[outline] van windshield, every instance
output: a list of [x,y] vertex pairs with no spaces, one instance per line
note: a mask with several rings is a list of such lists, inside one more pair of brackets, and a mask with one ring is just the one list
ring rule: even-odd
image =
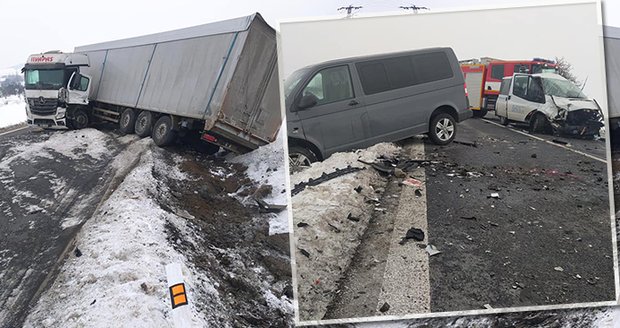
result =
[[559,97],[570,98],[577,98],[584,99],[588,97],[574,84],[570,81],[566,80],[551,78],[542,78],[545,94]]
[[284,87],[285,97],[288,98],[293,89],[297,86],[303,77],[309,69],[307,68],[302,68],[292,73],[284,82]]

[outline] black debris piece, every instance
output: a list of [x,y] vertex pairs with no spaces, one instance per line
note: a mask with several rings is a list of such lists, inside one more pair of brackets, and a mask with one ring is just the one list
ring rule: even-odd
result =
[[535,153],[531,155],[531,158],[537,158],[537,153],[536,155]]
[[304,222],[299,222],[297,225],[297,227],[302,228],[310,225]]
[[405,237],[401,239],[399,243],[400,245],[404,245],[409,239],[413,239],[417,241],[423,241],[424,239],[424,232],[420,229],[414,228],[410,228],[407,232]]
[[342,231],[339,228],[330,223],[327,224],[337,233],[339,233]]
[[458,140],[454,140],[451,142],[455,143],[469,146],[477,148],[478,146],[476,142],[462,141]]
[[94,300],[90,303],[90,305],[94,305],[96,303],[96,299]]
[[390,306],[386,301],[381,307],[379,310],[380,312],[384,313],[388,311],[389,311],[390,307]]
[[363,189],[363,187],[361,186],[359,186],[353,189],[358,193],[362,193],[361,192]]
[[334,172],[328,173],[324,173],[318,178],[314,179],[310,179],[306,182],[302,182],[295,185],[291,192],[291,196],[294,196],[305,189],[308,186],[314,186],[318,185],[322,183],[347,174],[359,171],[365,168],[347,166],[346,168],[340,169],[336,168]]
[[563,145],[567,145],[569,143],[567,142],[562,140],[556,139],[552,139],[552,142]]
[[461,216],[461,219],[470,220],[476,220],[478,219],[474,216]]
[[300,253],[305,256],[309,258],[310,257],[310,253],[304,249],[300,248],[299,249]]
[[382,174],[386,175],[390,175],[394,173],[394,168],[386,165],[382,163],[374,163],[370,165],[376,170]]
[[82,252],[80,251],[78,247],[76,247],[74,251],[75,256],[78,257],[82,256]]
[[288,207],[285,205],[281,205],[269,204],[260,199],[259,199],[254,198],[255,202],[258,204],[259,208],[259,212],[264,213],[277,213],[282,211],[286,209]]
[[356,217],[353,216],[352,213],[349,213],[347,217],[347,219],[352,221],[355,222],[359,222],[360,220],[360,218]]
[[420,189],[416,189],[415,191],[415,195],[418,197],[421,197],[422,195],[422,193]]

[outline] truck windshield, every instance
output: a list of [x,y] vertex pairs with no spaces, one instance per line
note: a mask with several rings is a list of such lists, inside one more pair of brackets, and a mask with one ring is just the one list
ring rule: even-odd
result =
[[29,69],[25,71],[25,89],[50,90],[57,90],[64,86],[63,85],[65,75],[65,71],[62,69]]
[[551,78],[542,78],[545,94],[559,97],[570,98],[587,98],[587,96],[574,84],[571,81]]

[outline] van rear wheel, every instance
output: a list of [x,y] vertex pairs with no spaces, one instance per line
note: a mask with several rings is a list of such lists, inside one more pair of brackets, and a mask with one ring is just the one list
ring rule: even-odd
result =
[[303,147],[295,146],[289,146],[289,165],[291,172],[297,172],[302,170],[318,160],[315,154],[308,149]]
[[456,122],[454,118],[450,114],[444,113],[440,113],[432,117],[430,124],[428,135],[432,142],[438,145],[446,145],[450,143],[454,138],[456,134]]
[[176,133],[173,128],[171,118],[168,116],[161,116],[156,122],[153,127],[152,138],[157,146],[163,147],[171,144],[174,140],[176,136]]

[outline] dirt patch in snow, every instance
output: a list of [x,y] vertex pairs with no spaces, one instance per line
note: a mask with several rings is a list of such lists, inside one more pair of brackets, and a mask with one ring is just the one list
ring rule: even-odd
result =
[[192,153],[183,155],[179,170],[188,177],[184,181],[166,179],[165,172],[159,172],[161,180],[169,186],[170,194],[161,196],[160,205],[186,219],[184,228],[172,224],[167,225],[168,240],[200,270],[213,281],[218,297],[218,302],[214,304],[207,295],[197,295],[196,303],[200,311],[217,313],[212,322],[231,327],[260,326],[283,327],[292,325],[292,290],[288,235],[269,236],[269,217],[258,212],[258,207],[242,200],[260,187],[245,174],[246,167],[241,164],[232,164],[214,157]]

